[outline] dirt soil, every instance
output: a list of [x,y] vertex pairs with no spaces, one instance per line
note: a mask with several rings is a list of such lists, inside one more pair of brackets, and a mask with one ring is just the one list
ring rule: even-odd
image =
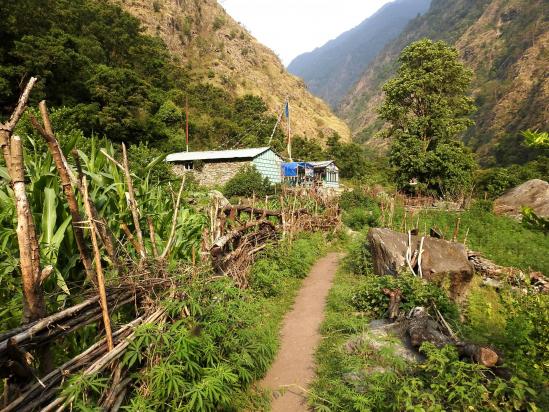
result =
[[281,346],[275,361],[267,375],[260,384],[263,388],[271,390],[273,395],[272,412],[294,412],[307,411],[306,396],[304,391],[315,376],[315,369],[314,354],[321,337],[319,329],[324,317],[324,312],[327,296],[332,284],[341,254],[330,253],[315,264],[298,294],[292,310],[286,315],[281,332]]

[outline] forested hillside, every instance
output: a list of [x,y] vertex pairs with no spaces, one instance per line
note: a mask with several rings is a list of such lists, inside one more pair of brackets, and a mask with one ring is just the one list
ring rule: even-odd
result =
[[255,40],[246,29],[228,15],[217,0],[156,0],[152,2],[147,0],[111,0],[136,17],[141,21],[149,35],[158,36],[165,42],[173,58],[195,77],[219,87],[233,95],[241,97],[248,94],[259,96],[264,100],[270,113],[279,113],[286,98],[291,99],[293,130],[297,134],[311,138],[323,140],[328,137],[335,131],[347,142],[350,137],[349,129],[345,123],[333,114],[328,106],[320,99],[311,94],[300,79],[288,74],[278,57],[269,49]]
[[549,23],[547,17],[547,2],[542,0],[527,1],[523,0],[474,0],[434,0],[429,11],[424,15],[415,19],[401,35],[387,46],[372,63],[340,108],[340,112],[351,126],[356,139],[362,142],[369,141],[383,125],[376,113],[382,99],[381,87],[394,73],[397,58],[402,49],[411,42],[424,37],[444,40],[456,45],[466,65],[474,71],[473,92],[478,110],[473,117],[475,124],[466,133],[463,139],[479,153],[483,164],[504,164],[525,162],[536,156],[536,152],[521,146],[519,132],[526,129],[542,129],[546,127],[549,117],[549,77],[547,73]]
[[[40,78],[31,98],[31,104],[45,98],[52,107],[66,106],[64,120],[88,136],[93,134],[107,137],[114,142],[147,143],[165,152],[184,149],[184,108],[187,97],[190,110],[191,147],[195,149],[240,147],[265,144],[271,135],[277,114],[259,95],[266,95],[259,85],[237,92],[224,83],[232,84],[237,77],[210,75],[202,76],[200,72],[216,66],[206,58],[193,61],[204,63],[200,70],[189,61],[185,63],[166,46],[161,38],[145,34],[140,21],[114,4],[92,0],[21,0],[7,0],[0,4],[0,14],[11,18],[0,21],[0,115],[3,119],[12,110],[19,94],[30,76],[35,75]],[[312,121],[318,128],[295,125],[295,130],[316,139],[322,130],[328,135],[335,129],[345,138],[347,127],[328,128],[321,118]],[[330,112],[315,98],[309,97],[320,115]],[[273,143],[282,149],[283,137],[280,130]],[[272,79],[272,87],[276,87],[276,81],[285,77],[297,83],[292,77],[278,73],[279,77]],[[294,122],[300,118],[297,100],[293,106]],[[203,44],[204,40],[193,31],[193,43]],[[238,34],[249,43],[253,41],[242,29]],[[308,104],[305,95],[295,95],[304,106]],[[148,13],[153,16],[158,5],[156,1]],[[186,21],[182,14],[177,21]],[[222,81],[213,83],[209,77]]]
[[427,11],[431,0],[396,0],[384,6],[377,12],[359,25],[311,52],[299,56],[292,61],[288,67],[290,72],[302,78],[312,92],[321,97],[331,105],[337,107],[366,69],[368,65],[388,43],[402,32],[410,20]]

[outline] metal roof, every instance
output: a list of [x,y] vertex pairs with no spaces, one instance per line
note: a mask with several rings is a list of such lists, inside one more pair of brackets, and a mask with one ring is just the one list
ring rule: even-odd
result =
[[334,166],[336,166],[333,160],[330,160],[326,161],[315,161],[307,162],[312,165],[314,166],[312,167],[319,168],[323,168],[328,166],[332,164],[334,164]]
[[166,162],[180,162],[200,160],[209,160],[232,159],[243,159],[250,158],[252,159],[271,149],[270,147],[262,147],[260,148],[238,149],[233,150],[215,151],[184,152],[170,154],[166,158]]

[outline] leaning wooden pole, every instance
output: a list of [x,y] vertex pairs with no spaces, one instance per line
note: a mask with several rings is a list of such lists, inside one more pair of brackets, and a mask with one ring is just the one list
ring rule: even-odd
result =
[[13,189],[17,218],[17,227],[16,231],[18,240],[24,301],[23,323],[39,319],[46,315],[46,310],[42,288],[40,284],[41,278],[40,257],[36,233],[32,214],[26,192],[25,181],[25,174],[22,144],[21,139],[17,136],[12,136],[15,128],[25,110],[31,91],[38,78],[33,77],[28,82],[8,122],[0,125],[0,144]]
[[104,276],[101,263],[101,258],[97,236],[96,232],[95,221],[92,214],[90,202],[88,194],[88,189],[86,176],[84,176],[82,184],[83,188],[83,194],[85,210],[89,220],[90,227],[90,231],[94,253],[94,257],[97,276],[97,285],[99,293],[103,319],[106,333],[108,348],[110,352],[114,347],[113,343],[112,332],[106,294]]
[[135,194],[127,156],[127,151],[125,145],[126,144],[122,144],[123,158],[123,168],[126,180],[127,187],[129,196],[130,207],[134,223],[139,250],[138,251],[142,259],[146,257],[145,252],[143,237],[139,221],[139,212],[137,203],[135,198]]
[[26,193],[22,146],[21,139],[17,136],[12,136],[11,141],[11,165],[12,173],[11,177],[15,200],[17,216],[17,235],[20,254],[20,263],[22,275],[23,290],[27,306],[25,309],[29,312],[24,314],[24,321],[31,321],[36,320],[45,316],[45,307],[44,298],[40,284],[41,276],[39,254],[37,259],[35,251],[36,246],[32,244],[36,238],[34,225],[30,223],[33,219]]
[[42,136],[46,142],[54,160],[61,182],[71,216],[72,220],[72,225],[79,254],[85,270],[87,279],[95,284],[96,280],[96,275],[92,265],[88,249],[84,239],[83,229],[79,226],[82,219],[80,214],[76,197],[74,191],[74,186],[72,182],[75,181],[75,176],[71,176],[71,172],[66,159],[54,134],[49,117],[46,102],[42,101],[39,106],[44,125],[43,128],[35,118],[31,115],[31,122],[35,128]]
[[178,194],[177,199],[174,205],[174,210],[172,218],[172,224],[169,237],[164,250],[159,259],[164,259],[168,256],[172,249],[175,237],[177,225],[177,219],[179,214],[179,210],[181,198],[185,183],[185,174],[182,179],[181,185]]

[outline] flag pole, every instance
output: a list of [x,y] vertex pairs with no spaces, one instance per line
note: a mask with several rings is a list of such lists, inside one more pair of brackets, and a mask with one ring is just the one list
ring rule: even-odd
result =
[[287,111],[286,109],[287,119],[288,139],[288,155],[291,162],[293,162],[292,156],[291,141],[291,131],[290,112],[290,107],[289,103],[290,101],[288,96],[287,99],[286,103]]
[[188,97],[186,96],[186,137],[186,151],[189,152],[189,120],[188,101]]

